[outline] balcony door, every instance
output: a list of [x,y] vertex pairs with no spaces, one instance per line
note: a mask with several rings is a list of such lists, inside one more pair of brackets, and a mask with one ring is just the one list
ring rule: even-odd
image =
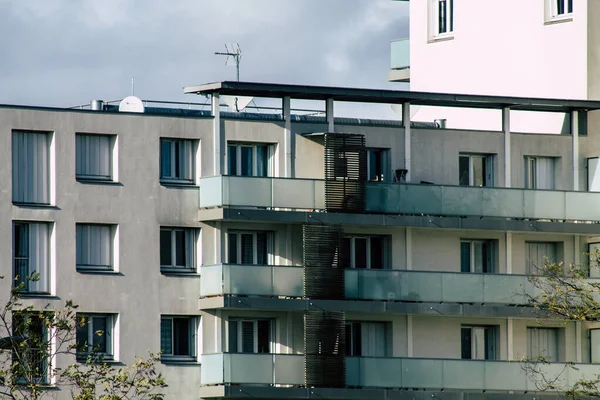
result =
[[530,275],[537,273],[538,269],[544,266],[546,261],[550,263],[558,262],[558,243],[554,242],[526,242],[526,274]]
[[528,359],[534,359],[542,357],[549,362],[559,362],[558,340],[559,334],[559,329],[553,328],[527,328],[527,341]]
[[477,155],[461,154],[459,157],[459,185],[464,186],[483,186],[490,187],[494,185],[493,180],[494,173],[493,170],[493,156],[489,155]]
[[482,273],[496,273],[496,255],[497,241],[493,240],[461,240],[461,272]]
[[274,245],[273,232],[233,231],[229,231],[227,237],[227,246],[228,264],[274,265]]
[[498,326],[463,326],[461,329],[461,359],[478,360],[493,360],[497,359]]
[[386,322],[348,322],[345,327],[346,331],[346,355],[351,356],[374,357],[387,357],[386,347]]
[[274,325],[270,319],[229,319],[228,332],[229,339],[228,344],[230,353],[273,353],[273,339],[274,336],[272,330]]
[[525,158],[525,189],[530,189],[555,190],[555,158],[551,157],[535,157],[529,156]]

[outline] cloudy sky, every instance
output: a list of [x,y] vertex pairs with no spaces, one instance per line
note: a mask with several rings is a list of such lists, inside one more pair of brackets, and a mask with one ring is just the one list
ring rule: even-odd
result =
[[92,99],[110,100],[123,98],[131,93],[131,77],[135,77],[135,94],[141,98],[177,101],[198,101],[183,94],[182,87],[215,81],[235,79],[235,67],[225,65],[225,59],[214,55],[214,51],[224,51],[224,43],[239,43],[242,50],[241,80],[265,82],[383,88],[401,88],[400,84],[389,84],[386,80],[389,63],[389,40],[408,36],[408,3],[387,0],[91,0],[0,0],[0,103],[57,106],[72,106],[85,103]]

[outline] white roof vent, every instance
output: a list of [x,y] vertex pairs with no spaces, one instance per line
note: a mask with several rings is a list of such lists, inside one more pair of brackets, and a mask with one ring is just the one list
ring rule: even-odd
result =
[[128,96],[121,101],[119,105],[119,112],[127,112],[140,113],[144,113],[145,108],[141,99],[135,96]]
[[221,99],[229,108],[231,110],[235,112],[239,112],[245,109],[248,105],[253,99],[253,97],[243,96],[222,96]]

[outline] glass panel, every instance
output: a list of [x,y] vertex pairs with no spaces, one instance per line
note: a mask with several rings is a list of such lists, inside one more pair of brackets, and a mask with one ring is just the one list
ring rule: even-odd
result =
[[485,161],[484,157],[472,156],[471,159],[473,169],[472,186],[479,186],[477,187],[485,186],[485,178],[486,174],[485,165]]
[[172,266],[172,243],[171,239],[172,235],[172,231],[168,230],[160,230],[160,261],[161,265]]
[[88,341],[88,337],[89,321],[87,317],[78,313],[76,316],[77,323],[76,330],[76,334],[77,352],[87,352],[89,344]]
[[191,355],[190,348],[190,318],[173,318],[173,325],[174,347],[173,355]]
[[175,258],[175,265],[179,267],[186,267],[186,260],[185,231],[181,230],[175,230],[175,253],[176,251]]
[[243,353],[254,353],[254,321],[242,321],[242,349],[241,349]]
[[172,319],[161,319],[161,350],[163,354],[168,355],[173,355],[172,343],[173,339],[172,334]]
[[476,328],[471,328],[471,359],[484,360],[486,355],[486,328],[474,327]]
[[228,160],[228,175],[238,175],[237,166],[237,147],[229,144],[228,148],[228,152],[227,156]]
[[347,237],[342,239],[341,253],[340,258],[340,265],[343,267],[347,268],[351,267],[351,239]]
[[267,320],[259,320],[257,330],[258,335],[257,342],[258,347],[257,352],[260,353],[270,353],[271,331],[271,321]]
[[167,178],[172,177],[171,164],[172,163],[171,156],[171,142],[165,140],[161,140],[161,178]]
[[471,242],[469,242],[463,241],[465,242],[461,242],[461,272],[462,272],[466,273],[471,272]]
[[461,359],[472,359],[472,345],[471,347],[472,339],[472,329],[464,326],[461,330]]
[[256,176],[263,177],[268,177],[268,146],[264,145],[256,145],[257,161],[257,169]]
[[355,268],[367,268],[367,238],[354,238],[354,258],[355,256],[354,265]]
[[253,148],[251,147],[244,146],[240,148],[241,152],[241,176],[253,176]]
[[93,350],[94,350],[100,353],[107,353],[107,348],[106,344],[107,342],[108,331],[107,318],[105,317],[92,317],[93,339]]
[[473,268],[473,272],[478,273],[482,273],[484,269],[484,246],[483,242],[479,241],[472,242],[473,250],[473,257],[474,263]]
[[254,234],[241,234],[241,264],[254,264],[254,247],[253,249],[254,241]]
[[459,185],[464,186],[469,186],[470,182],[470,170],[469,172],[470,157],[468,156],[459,156]]
[[236,353],[239,351],[238,348],[238,321],[236,320],[232,320],[228,322],[228,333],[229,337],[228,344],[228,351],[231,353]]
[[235,233],[229,233],[228,236],[228,263],[233,264],[239,263],[238,256],[237,247],[237,243],[238,235]]
[[370,237],[370,269],[383,269],[384,265],[383,264],[383,244],[384,238],[380,237]]

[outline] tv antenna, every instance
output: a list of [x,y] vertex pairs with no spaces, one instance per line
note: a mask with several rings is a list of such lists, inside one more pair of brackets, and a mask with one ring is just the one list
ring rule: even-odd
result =
[[226,51],[224,52],[215,52],[215,55],[227,56],[226,65],[229,65],[230,60],[233,60],[235,62],[237,73],[237,81],[241,80],[240,79],[240,64],[242,55],[240,47],[238,43],[234,44],[225,45]]

